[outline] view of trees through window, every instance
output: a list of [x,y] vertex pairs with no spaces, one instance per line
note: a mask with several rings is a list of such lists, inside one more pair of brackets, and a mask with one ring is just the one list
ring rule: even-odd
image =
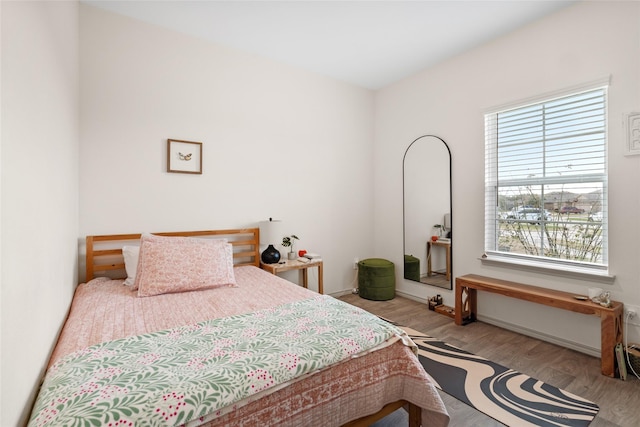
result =
[[543,190],[542,186],[533,187],[513,187],[501,188],[498,197],[498,251],[601,264],[603,260],[603,234],[602,191],[601,184],[593,184],[591,191],[576,192],[561,187],[553,189],[548,186]]
[[485,212],[486,251],[497,255],[515,254],[539,257],[549,261],[556,260],[603,265],[607,264],[606,243],[607,218],[606,213],[607,188],[606,153],[606,88],[601,87],[493,113],[486,115],[486,199],[488,208]]

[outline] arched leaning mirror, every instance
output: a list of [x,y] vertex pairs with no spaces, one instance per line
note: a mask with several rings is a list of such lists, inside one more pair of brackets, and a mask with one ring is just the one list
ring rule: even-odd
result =
[[403,161],[404,262],[404,278],[442,288],[452,289],[452,238],[451,215],[452,211],[451,182],[451,155],[448,145],[441,138],[431,135],[426,135],[418,138],[409,145],[405,153]]

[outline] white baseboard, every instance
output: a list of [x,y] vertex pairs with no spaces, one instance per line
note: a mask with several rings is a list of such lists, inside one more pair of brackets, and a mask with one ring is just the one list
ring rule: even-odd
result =
[[[601,358],[601,353],[600,348],[596,348],[572,341],[550,335],[531,329],[520,326],[487,316],[476,315],[478,320],[498,327],[528,336],[580,352],[594,357]],[[422,298],[403,292],[396,290],[396,295],[428,305],[428,299]],[[352,292],[350,289],[330,294],[336,298]]]
[[343,291],[334,292],[327,295],[329,295],[335,298],[338,298],[347,294],[351,294],[352,292],[352,290],[341,290]]
[[415,301],[428,305],[428,299],[419,297],[406,293],[399,291],[396,290],[396,294],[404,298],[410,299],[414,301]]
[[[409,294],[396,290],[396,295],[400,296],[404,298],[413,300],[424,304],[428,304],[428,300],[424,298],[417,297],[413,295]],[[329,295],[336,298],[352,293],[352,290],[341,290],[343,291],[334,292],[327,295]]]
[[[483,316],[477,315],[477,320],[508,330],[528,336],[567,348],[599,358],[601,357],[601,353],[600,348],[596,348],[579,343],[550,335],[534,330],[496,319],[489,316]],[[420,302],[428,305],[428,300],[423,298],[416,297],[416,296],[396,291],[397,294],[405,298]]]
[[518,333],[567,348],[599,358],[601,357],[601,353],[600,349],[585,345],[572,341],[550,335],[534,330],[506,322],[490,317],[477,315],[477,320]]

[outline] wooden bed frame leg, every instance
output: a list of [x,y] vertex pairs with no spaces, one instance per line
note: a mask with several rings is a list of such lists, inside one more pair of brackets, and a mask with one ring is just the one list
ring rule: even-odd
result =
[[421,427],[421,416],[422,410],[420,407],[405,400],[395,401],[384,406],[381,410],[374,414],[363,417],[345,424],[341,427],[366,427],[390,414],[396,410],[404,407],[407,411],[409,415],[409,427]]
[[406,410],[408,411],[409,415],[409,427],[420,427],[422,423],[421,420],[421,408],[411,403],[408,403],[407,406]]

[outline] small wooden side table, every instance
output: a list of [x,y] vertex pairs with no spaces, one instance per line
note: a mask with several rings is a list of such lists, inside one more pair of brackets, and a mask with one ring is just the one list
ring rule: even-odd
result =
[[439,246],[445,248],[446,264],[446,270],[445,274],[446,280],[450,280],[451,276],[451,242],[447,241],[435,240],[437,241],[427,240],[427,275],[430,276],[436,272],[432,270],[431,253],[433,246]]
[[308,269],[314,267],[318,267],[318,293],[323,294],[323,264],[322,260],[318,261],[311,261],[306,263],[296,260],[287,260],[283,263],[267,264],[261,262],[261,268],[275,275],[281,272],[293,270],[302,270],[303,282],[303,287],[308,289]]

